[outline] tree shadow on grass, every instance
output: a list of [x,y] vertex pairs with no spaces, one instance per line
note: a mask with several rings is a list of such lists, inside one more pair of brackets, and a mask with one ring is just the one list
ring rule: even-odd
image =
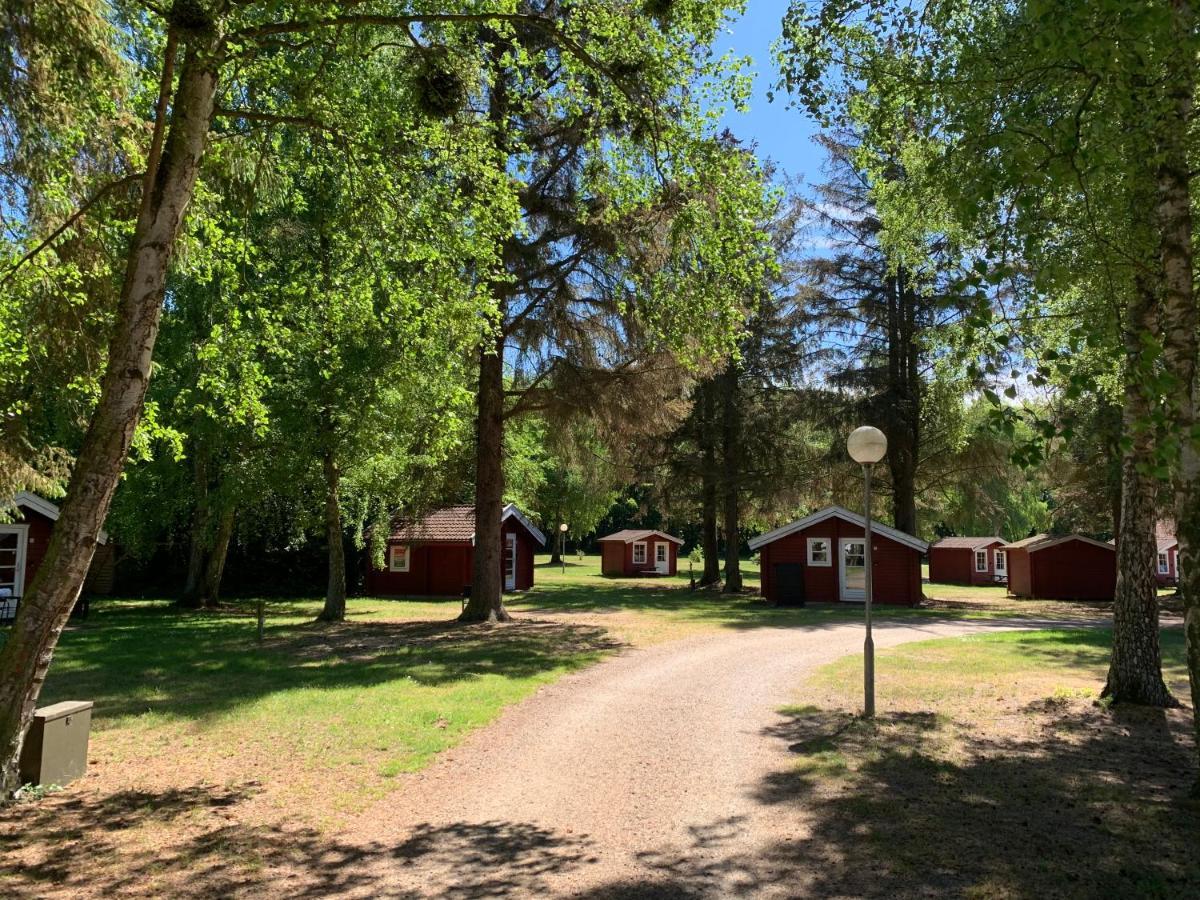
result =
[[[967,733],[959,724],[928,713],[888,713],[872,723],[811,711],[799,712],[770,732],[796,753],[797,769],[772,775],[759,786],[757,797],[768,806],[798,806],[811,814],[808,839],[770,847],[764,857],[774,866],[811,872],[811,893],[881,897],[977,893],[988,896],[1181,896],[1200,883],[1200,805],[1186,797],[1194,765],[1185,715],[1145,709],[1101,709],[1057,700],[1023,711],[1021,727],[985,735]],[[842,774],[836,767],[851,759],[857,770]],[[940,749],[952,739],[953,753]]]
[[150,711],[193,718],[220,712],[277,691],[302,688],[368,687],[403,678],[430,687],[490,674],[522,679],[559,668],[580,666],[622,646],[601,627],[524,619],[510,624],[462,626],[452,622],[351,622],[328,625],[314,623],[272,630],[262,646],[255,644],[243,621],[223,616],[152,615],[142,612],[95,617],[65,637],[42,699],[85,698],[96,702],[97,716],[111,718]]
[[344,895],[397,898],[444,897],[459,900],[493,897],[528,897],[544,895],[548,876],[595,862],[586,836],[560,835],[531,823],[501,822],[419,827],[398,845],[351,841],[298,825],[250,825],[240,820],[240,806],[255,797],[255,784],[232,787],[199,786],[156,793],[130,791],[99,797],[48,798],[35,806],[0,812],[0,880],[8,897],[29,897],[127,894],[140,896],[321,898]]

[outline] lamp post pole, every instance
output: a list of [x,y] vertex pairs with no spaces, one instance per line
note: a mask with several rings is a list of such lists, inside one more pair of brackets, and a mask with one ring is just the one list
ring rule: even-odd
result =
[[872,554],[871,486],[872,463],[864,463],[863,467],[864,473],[865,541],[864,552],[865,574],[865,623],[864,662],[864,717],[873,718],[875,714],[874,679],[874,648],[872,628],[873,575]]
[[864,477],[864,548],[863,561],[865,570],[864,585],[865,616],[864,667],[864,717],[873,719],[875,712],[874,683],[874,647],[872,629],[873,579],[871,501],[871,484],[872,466],[884,458],[887,448],[886,436],[880,430],[870,426],[862,426],[853,431],[847,441],[847,450],[852,459],[862,465]]
[[568,529],[568,524],[564,522],[560,524],[559,528],[560,534],[560,553],[561,573],[565,576],[565,542]]

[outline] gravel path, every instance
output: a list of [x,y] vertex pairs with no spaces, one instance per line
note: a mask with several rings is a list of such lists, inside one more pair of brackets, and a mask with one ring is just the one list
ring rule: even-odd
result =
[[[862,626],[840,625],[732,630],[631,652],[554,683],[447,753],[390,799],[371,809],[354,832],[392,851],[373,863],[372,893],[403,897],[662,897],[795,896],[801,881],[769,869],[770,847],[805,838],[802,825],[769,799],[771,777],[792,765],[780,708],[792,702],[807,671],[862,648]],[[880,649],[916,640],[1063,623],[885,620],[876,627],[876,644]]]

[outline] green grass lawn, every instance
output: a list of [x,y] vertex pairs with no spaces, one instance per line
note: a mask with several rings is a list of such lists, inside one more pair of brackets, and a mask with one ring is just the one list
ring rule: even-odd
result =
[[[287,758],[289,790],[311,796],[314,808],[352,810],[387,792],[392,775],[415,769],[540,686],[626,645],[643,646],[723,628],[789,627],[862,617],[861,606],[826,604],[797,609],[771,607],[753,593],[759,572],[751,562],[744,566],[750,592],[736,595],[688,590],[688,575],[615,580],[599,575],[599,557],[569,558],[565,567],[538,564],[536,590],[506,599],[518,621],[514,627],[461,627],[450,624],[459,611],[459,600],[351,599],[346,624],[332,627],[313,623],[319,600],[268,600],[265,643],[255,643],[254,601],[233,602],[217,612],[183,612],[166,601],[98,600],[88,621],[70,625],[62,639],[40,703],[82,698],[96,701],[94,749],[99,769],[115,772],[149,751],[200,778],[229,778],[241,761],[267,785],[281,779],[273,761]],[[1012,609],[912,610],[880,606],[879,616],[1011,615]]]
[[[1200,803],[1186,795],[1196,771],[1190,709],[1164,711],[1102,706],[1096,702],[1107,666],[1111,634],[1106,631],[1059,630],[992,634],[908,644],[877,654],[877,718],[872,724],[852,717],[861,707],[862,657],[848,657],[823,668],[800,692],[777,736],[787,741],[796,758],[794,770],[763,789],[777,802],[792,805],[805,820],[807,840],[798,845],[811,863],[855,856],[858,867],[833,867],[809,889],[819,894],[876,897],[931,894],[980,898],[1137,896],[1142,897],[1191,897],[1200,881]],[[1178,628],[1163,631],[1164,675],[1179,700],[1188,700],[1184,640]]]
[[282,802],[334,815],[355,810],[386,792],[392,775],[421,767],[435,755],[542,685],[597,659],[617,646],[604,630],[591,625],[528,622],[502,627],[448,625],[458,604],[352,599],[347,625],[314,625],[319,601],[270,602],[265,642],[258,646],[251,603],[214,612],[182,612],[165,602],[103,601],[94,604],[92,617],[65,632],[40,703],[75,698],[94,699],[93,771],[120,780],[128,765],[132,773],[151,756],[148,779],[163,773],[177,780],[255,778]]

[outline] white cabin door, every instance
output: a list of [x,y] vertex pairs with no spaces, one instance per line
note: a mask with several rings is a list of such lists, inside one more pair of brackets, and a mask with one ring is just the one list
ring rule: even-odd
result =
[[517,537],[515,533],[507,533],[504,560],[504,591],[512,591],[516,589],[517,555]]
[[22,596],[24,587],[28,525],[0,525],[0,620],[10,618],[15,611],[16,602],[13,598]]
[[669,574],[669,545],[665,543],[655,543],[655,569],[658,574]]
[[845,601],[864,601],[866,572],[865,559],[865,541],[861,538],[842,538],[841,543],[840,566],[840,600]]

